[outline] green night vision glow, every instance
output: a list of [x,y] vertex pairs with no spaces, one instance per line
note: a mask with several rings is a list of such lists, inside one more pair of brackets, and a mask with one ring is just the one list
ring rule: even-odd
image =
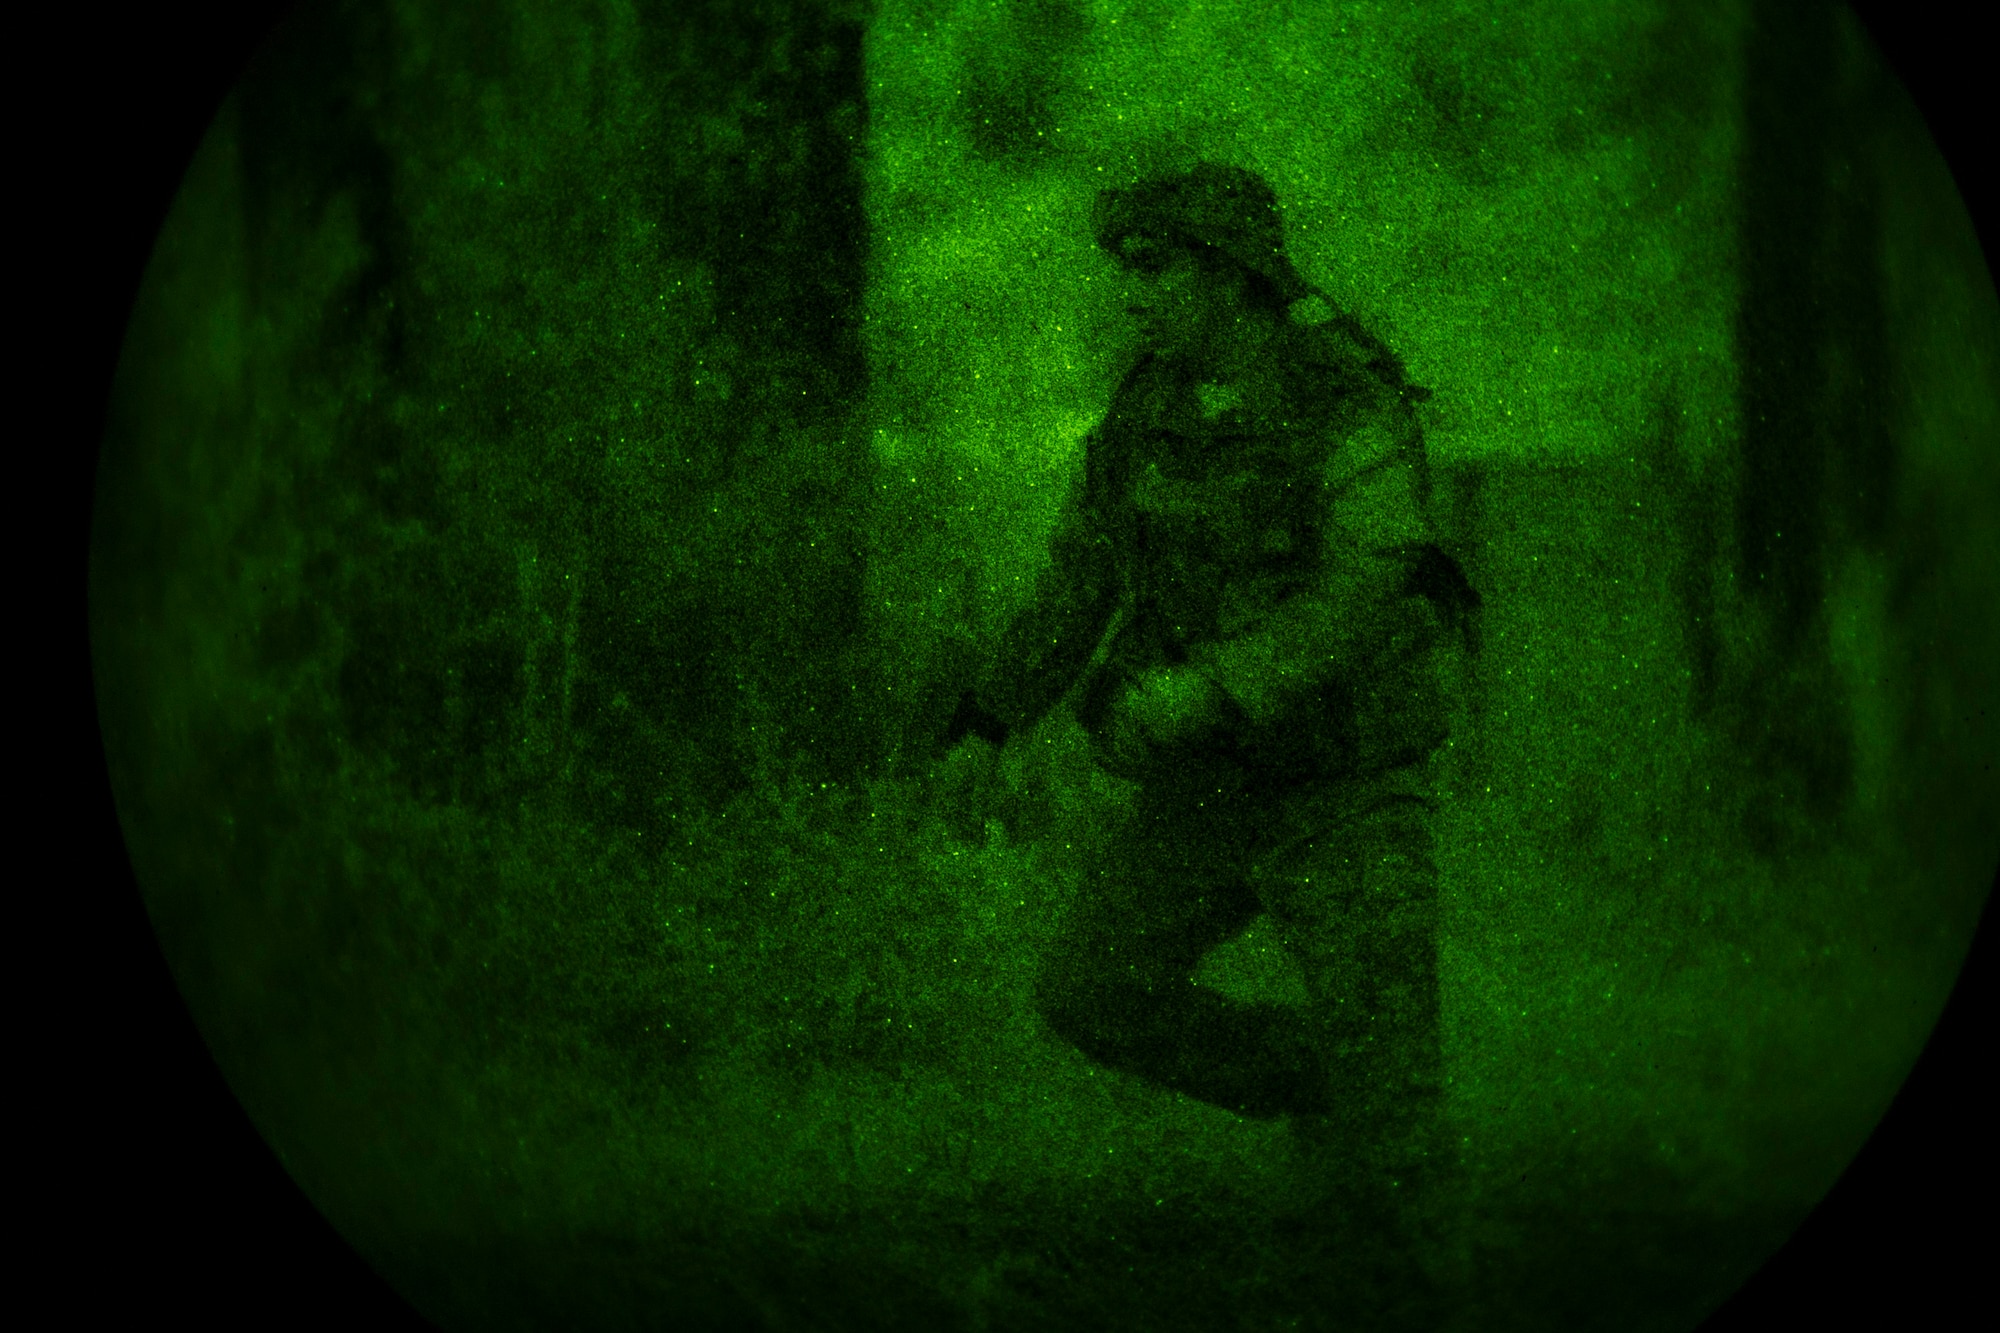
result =
[[90,599],[102,732],[130,854],[167,960],[230,1085],[316,1205],[422,1312],[450,1328],[1691,1330],[1794,1229],[1869,1135],[1943,1008],[1983,905],[2000,819],[2000,303],[1965,212],[1921,121],[1845,10],[1754,0],[1263,5],[1125,0],[485,0],[306,5],[246,74],[206,136],[163,231],[129,328],[100,469]]

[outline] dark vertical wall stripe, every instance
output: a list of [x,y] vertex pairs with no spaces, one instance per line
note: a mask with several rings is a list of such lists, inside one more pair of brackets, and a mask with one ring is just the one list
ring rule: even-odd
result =
[[1737,320],[1744,432],[1736,527],[1740,571],[1751,593],[1772,616],[1784,651],[1800,651],[1824,590],[1828,544],[1847,536],[1878,540],[1887,530],[1893,462],[1884,396],[1887,374],[1880,289],[1876,189],[1863,149],[1871,89],[1855,89],[1843,79],[1845,35],[1832,5],[1762,0],[1755,6],[1745,79],[1745,150],[1742,165],[1742,301]]
[[[266,465],[297,504],[287,517],[313,546],[296,603],[257,612],[272,673],[337,653],[337,720],[347,740],[388,763],[420,799],[505,810],[560,783],[589,822],[648,830],[725,801],[774,772],[849,778],[873,759],[881,729],[852,680],[869,666],[861,644],[866,436],[854,425],[868,385],[859,325],[867,243],[857,152],[865,131],[860,20],[837,0],[658,0],[642,7],[635,37],[595,28],[587,14],[497,2],[468,7],[307,6],[238,92],[251,305],[281,331],[265,374],[288,404],[339,403],[313,436],[270,443]],[[348,215],[364,260],[329,300],[306,300],[299,275],[325,263],[312,239]],[[597,62],[555,103],[545,78],[548,33],[591,32]],[[408,70],[399,48],[413,43],[430,54]],[[279,529],[237,540],[283,545]],[[497,108],[482,117],[467,86]]]
[[[718,313],[742,349],[745,388],[766,411],[731,414],[731,446],[738,451],[785,420],[822,418],[832,402],[849,399],[867,370],[858,329],[866,239],[857,152],[863,128],[862,28],[823,0],[659,0],[642,11],[649,66],[661,72],[667,131],[680,150],[670,162],[663,234],[669,250],[711,266],[717,285]],[[730,121],[729,145],[718,150],[717,117]]]
[[1820,356],[1827,329],[1817,260],[1829,230],[1825,176],[1832,101],[1824,76],[1832,53],[1830,18],[1821,7],[1762,0],[1755,8],[1745,78],[1745,148],[1742,177],[1742,298],[1737,327],[1744,429],[1736,538],[1745,586],[1773,613],[1786,648],[1798,646],[1819,591],[1826,467],[1819,436]]
[[1867,154],[1870,111],[1883,91],[1855,58],[1857,36],[1829,3],[1759,0],[1754,6],[1746,62],[1740,224],[1742,298],[1737,320],[1743,430],[1735,507],[1735,576],[1747,610],[1738,679],[1729,683],[1739,737],[1764,777],[1801,796],[1814,819],[1833,815],[1851,788],[1852,764],[1846,719],[1827,652],[1824,611],[1835,552],[1856,541],[1879,545],[1888,534],[1895,460],[1889,424],[1876,183]]

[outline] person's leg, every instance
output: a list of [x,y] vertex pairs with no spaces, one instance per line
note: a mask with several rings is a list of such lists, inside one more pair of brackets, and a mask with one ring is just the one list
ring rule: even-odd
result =
[[1302,1015],[1288,1006],[1239,1003],[1193,981],[1205,952],[1242,930],[1259,908],[1244,876],[1253,815],[1235,789],[1192,781],[1149,786],[1130,820],[1091,868],[1059,941],[1047,959],[1038,989],[1041,1010],[1053,1030],[1093,1059],[1228,1109],[1259,1117],[1319,1108],[1326,1079]]
[[1437,952],[1439,921],[1438,876],[1433,854],[1432,807],[1415,772],[1402,771],[1315,792],[1296,793],[1286,803],[1294,835],[1260,860],[1254,872],[1258,893],[1283,929],[1286,947],[1301,966],[1313,1002],[1315,1034],[1331,1076],[1338,1118],[1356,1132],[1385,1141],[1403,1138],[1415,1125],[1433,1118],[1441,1092],[1441,1023]]

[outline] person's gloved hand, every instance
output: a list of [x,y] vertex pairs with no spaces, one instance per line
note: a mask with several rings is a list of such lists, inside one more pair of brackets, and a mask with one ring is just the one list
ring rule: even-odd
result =
[[1101,740],[1106,768],[1127,777],[1144,773],[1161,749],[1201,739],[1216,730],[1225,721],[1225,699],[1222,691],[1206,673],[1192,667],[1155,667],[1132,677],[1111,705]]
[[970,735],[951,748],[933,768],[929,785],[932,805],[956,839],[977,844],[986,840],[986,821],[995,815],[1001,799],[1000,748],[977,735]]
[[1218,725],[1222,718],[1222,692],[1206,673],[1192,667],[1156,667],[1140,674],[1127,689],[1114,710],[1114,726],[1121,717],[1147,741],[1155,745],[1171,745],[1198,738]]

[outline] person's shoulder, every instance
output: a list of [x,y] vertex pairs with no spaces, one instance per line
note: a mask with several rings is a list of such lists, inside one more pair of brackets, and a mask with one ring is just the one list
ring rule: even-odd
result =
[[1386,399],[1385,387],[1370,367],[1371,355],[1346,321],[1336,317],[1312,324],[1291,318],[1267,342],[1260,357],[1262,364],[1251,378],[1257,386],[1252,395],[1257,404],[1253,415],[1271,426],[1317,438],[1350,422],[1356,413]]
[[1292,368],[1316,377],[1331,377],[1353,390],[1369,383],[1407,401],[1419,401],[1428,394],[1409,383],[1401,360],[1353,314],[1340,309],[1321,294],[1314,293],[1292,304],[1273,351]]
[[1314,294],[1293,303],[1288,309],[1274,347],[1288,360],[1332,366],[1347,365],[1362,366],[1372,359],[1368,336],[1356,318],[1336,307],[1322,295]]

